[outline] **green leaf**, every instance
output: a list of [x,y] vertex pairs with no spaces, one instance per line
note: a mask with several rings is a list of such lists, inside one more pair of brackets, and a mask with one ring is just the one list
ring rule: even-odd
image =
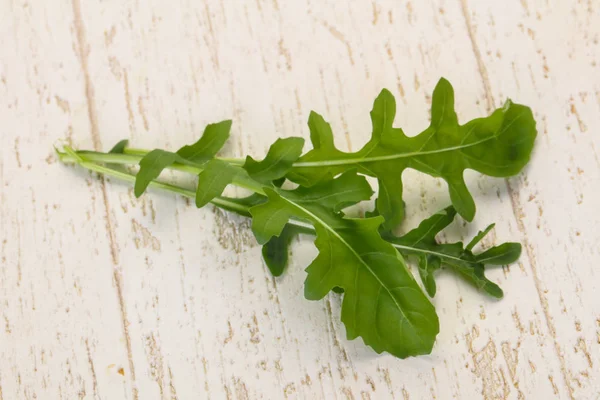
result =
[[157,149],[153,150],[143,157],[139,164],[140,169],[136,177],[134,188],[134,193],[136,197],[140,197],[145,191],[151,182],[157,178],[164,169],[181,160],[177,154],[164,150]]
[[468,244],[466,247],[467,250],[472,250],[491,230],[495,227],[495,223],[492,223],[483,230],[479,232],[478,233]]
[[427,255],[422,257],[419,257],[418,270],[420,277],[425,288],[428,294],[433,297],[436,292],[436,284],[434,276],[434,272],[441,267],[441,261],[439,257]]
[[248,157],[244,166],[234,165],[218,159],[214,159],[206,163],[203,170],[199,175],[196,199],[196,207],[203,207],[216,197],[221,195],[227,185],[234,183],[260,190],[263,186],[280,187],[284,180],[286,174],[292,166],[293,162],[300,156],[304,140],[300,138],[290,138],[286,139],[279,139],[271,146],[265,159],[259,162]]
[[404,214],[405,204],[402,198],[402,182],[398,183],[397,179],[390,179],[388,177],[384,178],[378,179],[378,196],[375,203],[375,208],[373,212],[373,216],[380,215],[384,217],[385,221],[382,225],[382,230],[390,230],[397,226],[404,218]]
[[[267,243],[273,236],[279,236],[290,219],[310,222],[314,226],[317,236],[315,243],[319,251],[318,256],[306,270],[308,274],[305,284],[305,298],[312,300],[319,300],[336,287],[343,289],[342,320],[346,327],[348,339],[353,339],[359,336],[378,353],[386,351],[400,358],[430,353],[439,329],[439,322],[434,308],[411,275],[399,253],[379,235],[378,229],[384,218],[350,219],[335,211],[350,203],[336,196],[337,186],[329,181],[311,187],[289,191],[266,188],[267,202],[254,207],[250,211],[253,217],[252,227],[259,243]],[[350,171],[332,182],[343,181],[354,198],[354,202],[370,198],[372,192],[365,179]]]
[[[360,337],[378,352],[386,351],[400,358],[429,353],[439,331],[439,321],[431,301],[421,289],[405,264],[403,256],[418,258],[418,272],[427,293],[434,297],[436,289],[435,272],[445,266],[490,295],[502,298],[502,290],[484,275],[486,265],[502,265],[517,261],[522,247],[516,243],[505,243],[474,255],[473,248],[493,229],[493,224],[477,234],[466,246],[461,243],[438,243],[435,236],[453,221],[458,211],[468,221],[474,217],[475,205],[463,179],[464,169],[473,169],[492,176],[504,177],[518,173],[528,161],[536,135],[535,121],[529,108],[509,102],[489,116],[460,125],[454,109],[454,93],[449,83],[442,78],[433,93],[430,126],[418,136],[408,137],[401,130],[393,127],[396,105],[393,97],[386,89],[378,96],[371,111],[372,137],[362,149],[352,154],[336,150],[330,125],[318,114],[312,112],[309,118],[310,137],[314,147],[299,160],[304,142],[300,137],[277,140],[261,162],[248,157],[245,161],[215,157],[229,136],[231,120],[209,125],[196,143],[183,147],[177,151],[127,149],[127,140],[119,142],[108,154],[95,151],[76,151],[68,146],[57,152],[61,162],[78,164],[87,170],[135,183],[135,196],[141,195],[149,185],[196,200],[199,208],[210,202],[215,206],[253,219],[252,229],[262,249],[266,265],[275,277],[281,275],[286,267],[291,240],[297,233],[316,235],[317,256],[308,267],[304,290],[306,299],[319,300],[331,292],[342,295],[341,316],[349,339]],[[447,181],[453,206],[437,213],[403,236],[395,237],[391,230],[403,219],[402,172],[410,167]],[[367,213],[368,218],[350,219],[343,213],[345,208],[371,198],[373,193],[365,177],[357,174],[372,176],[378,180],[379,192],[374,211]],[[188,188],[156,180],[166,167],[198,175],[198,186],[195,192]],[[253,191],[252,195],[241,199],[220,195],[229,184]],[[136,163],[144,153],[137,178],[124,166]],[[301,185],[296,190],[282,190],[286,178]]]
[[407,137],[401,129],[392,127],[396,111],[395,98],[385,88],[376,99],[371,114],[373,130],[371,140],[357,153],[344,153],[334,147],[332,129],[319,114],[311,113],[308,124],[314,149],[302,156],[288,175],[288,179],[308,187],[355,167],[361,173],[378,178],[381,193],[376,203],[376,212],[386,219],[383,229],[390,230],[402,220],[404,213],[404,205],[402,201],[402,172],[409,167],[436,177],[443,178],[448,184],[451,200],[458,213],[470,222],[475,215],[475,204],[464,182],[463,175],[465,169],[473,169],[490,176],[505,177],[517,174],[528,163],[536,135],[535,121],[529,108],[509,101],[486,118],[475,119],[463,125],[459,124],[454,108],[454,90],[447,80],[441,79],[434,91],[432,101],[432,120],[430,126],[417,136]]
[[[332,180],[323,182],[310,188],[299,187],[290,191],[273,188],[265,188],[268,199],[272,200],[268,193],[275,193],[282,202],[287,199],[293,200],[310,208],[318,208],[322,212],[336,214],[344,208],[368,199],[372,196],[373,192],[365,178],[357,175],[355,171],[349,171]],[[262,219],[253,221],[253,230],[260,244],[266,243],[270,238],[279,234],[292,215],[286,216],[286,208],[284,207],[276,213],[268,214]],[[264,202],[250,209],[250,213],[255,217],[258,210],[265,211]],[[299,221],[312,222],[309,218],[299,216]],[[278,195],[282,193],[286,193],[285,198]],[[344,196],[340,196],[340,192],[344,192]],[[265,226],[258,227],[262,222]]]
[[200,167],[205,163],[213,158],[222,147],[228,138],[231,125],[231,121],[227,120],[214,124],[210,124],[206,127],[202,136],[196,143],[184,146],[175,153],[163,150],[154,150],[145,155],[139,163],[140,169],[136,177],[134,191],[135,197],[140,197],[147,188],[150,183],[159,176],[164,169],[169,167],[176,163],[185,164]]
[[389,233],[384,236],[384,239],[392,243],[401,251],[405,254],[416,256],[418,260],[419,274],[427,293],[433,298],[436,293],[436,285],[433,273],[441,267],[442,260],[437,254],[444,250],[446,255],[453,257],[459,257],[462,250],[462,245],[458,248],[454,245],[440,245],[435,241],[435,236],[452,222],[456,214],[455,208],[449,207],[436,213],[429,218],[421,222],[419,226],[401,237],[396,237]]
[[206,163],[203,171],[199,175],[195,203],[198,208],[203,207],[216,197],[221,195],[226,187],[239,177],[246,175],[246,172],[238,166],[232,165],[222,160],[214,159]]
[[207,125],[200,139],[195,144],[183,146],[176,153],[184,159],[194,163],[202,163],[212,159],[223,146],[229,137],[232,121],[230,120],[226,120],[221,122]]
[[[337,212],[348,206],[358,203],[371,192],[371,188],[353,174],[344,174],[337,179],[330,182],[327,194],[324,194],[313,189],[315,188],[308,189],[300,187],[294,191],[296,194],[303,197],[304,204],[317,204],[331,209]],[[273,236],[263,247],[262,253],[266,263],[274,276],[280,276],[287,264],[289,244],[294,235],[303,232],[296,227],[288,224],[284,228],[280,236]],[[263,200],[257,204],[265,203]],[[264,199],[264,197],[260,196],[258,197]]]
[[433,297],[437,291],[434,279],[434,272],[443,265],[447,266],[478,288],[494,297],[501,298],[503,294],[502,290],[493,282],[487,279],[484,274],[486,264],[503,265],[511,263],[517,260],[520,254],[521,246],[517,243],[505,243],[477,255],[473,254],[471,250],[473,244],[478,242],[492,229],[493,223],[480,233],[465,247],[462,242],[441,244],[436,241],[435,236],[455,219],[456,211],[452,206],[438,212],[429,218],[421,222],[419,226],[401,237],[396,237],[388,233],[383,237],[404,254],[417,257],[419,262],[419,273],[422,281],[429,295]]
[[489,249],[475,256],[475,260],[480,263],[494,265],[507,265],[515,262],[520,256],[522,248],[520,243],[513,243],[509,242]]
[[293,163],[300,157],[304,143],[304,138],[291,137],[290,138],[278,139],[270,148],[265,159],[259,162],[255,161],[252,157],[247,156],[246,161],[243,167],[253,179],[263,183],[268,183],[285,177],[286,173],[291,169]]
[[290,244],[296,233],[294,229],[291,225],[286,225],[279,236],[272,237],[262,248],[262,254],[266,264],[273,276],[278,277],[283,273],[287,265],[289,249]]
[[479,289],[485,292],[491,296],[500,299],[504,296],[502,289],[495,283],[487,279],[484,275],[484,268],[483,264],[474,264],[470,265],[463,263],[451,263],[452,268],[462,276],[466,280]]
[[336,213],[363,200],[368,200],[372,196],[373,192],[370,186],[364,178],[356,175],[356,171],[349,171],[332,180],[323,182],[318,186],[308,188],[300,186],[292,192],[300,198],[303,204],[312,205],[317,205],[332,210]]
[[125,149],[128,145],[129,141],[128,139],[125,139],[120,141],[116,144],[113,147],[109,152],[109,153],[116,154],[123,154]]

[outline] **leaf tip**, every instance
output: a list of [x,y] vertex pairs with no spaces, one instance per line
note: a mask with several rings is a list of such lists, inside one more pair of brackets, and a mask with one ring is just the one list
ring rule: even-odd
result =
[[449,80],[443,77],[441,77],[438,81],[434,89],[434,92],[442,90],[447,91],[453,95],[454,94],[454,90],[452,85]]
[[248,155],[247,155],[242,166],[245,169],[252,165],[257,163],[257,162],[252,156]]
[[436,294],[437,288],[437,286],[434,281],[433,284],[425,286],[427,293],[430,296],[428,297],[434,298]]
[[214,125],[221,125],[228,129],[230,129],[232,125],[232,120],[230,119],[229,119],[213,124]]
[[393,109],[393,113],[395,113],[395,109],[396,105],[395,98],[391,91],[386,88],[383,88],[380,92],[376,98],[374,102],[375,103],[372,111],[371,112],[372,115],[374,110],[375,109],[377,104],[389,104]]
[[292,136],[294,137],[282,138],[278,139],[278,141],[280,141],[288,146],[292,148],[297,149],[298,157],[299,157],[304,146],[305,140],[304,138],[300,137]]
[[507,252],[510,256],[505,259],[506,264],[511,264],[515,262],[520,258],[522,251],[522,247],[521,243],[520,243],[511,242],[507,243],[508,249],[509,248]]
[[439,79],[437,84],[440,85],[440,84],[443,85],[447,85],[451,86],[450,82],[449,81],[449,80],[444,77],[440,77],[440,79]]
[[386,88],[383,88],[380,92],[378,96],[376,97],[386,96],[390,97],[394,97],[390,90]]
[[109,152],[109,153],[116,154],[122,154],[128,146],[129,144],[129,139],[125,139],[120,141],[113,146]]
[[140,198],[143,194],[146,188],[146,187],[137,184],[137,180],[136,183],[134,187],[134,195],[136,198]]
[[475,216],[476,210],[475,206],[467,208],[464,208],[460,213],[461,217],[467,221],[468,223],[473,222]]
[[311,122],[315,122],[317,121],[322,122],[320,121],[324,122],[324,119],[322,115],[313,110],[311,110],[309,114],[309,116],[308,121],[310,125]]

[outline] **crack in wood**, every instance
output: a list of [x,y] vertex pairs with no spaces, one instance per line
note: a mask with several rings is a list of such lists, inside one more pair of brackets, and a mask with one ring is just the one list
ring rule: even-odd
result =
[[[524,246],[534,280],[534,284],[537,292],[544,315],[546,323],[554,344],[555,354],[559,360],[562,377],[568,391],[569,398],[574,400],[574,390],[570,382],[569,374],[561,348],[557,338],[556,333],[549,310],[548,302],[544,294],[537,266],[537,262],[527,235],[527,231],[523,222],[523,217],[519,211],[522,207],[516,191],[513,187],[509,179],[505,179],[507,189],[510,197],[511,205],[518,229],[524,240]],[[481,79],[484,86],[484,93],[486,98],[488,112],[492,110],[494,103],[490,80],[475,37],[474,30],[469,13],[467,0],[460,0],[463,15],[465,20],[466,26],[478,67]]]
[[[113,265],[113,278],[115,282],[121,317],[121,321],[125,338],[131,378],[131,390],[134,399],[138,400],[138,390],[136,386],[135,369],[133,359],[131,341],[128,325],[129,325],[123,293],[123,285],[120,273],[118,269],[118,251],[111,217],[105,178],[100,176],[100,183],[104,207],[106,228],[109,240],[111,257]],[[87,109],[91,132],[93,146],[96,151],[100,151],[102,146],[98,126],[98,120],[93,87],[89,72],[88,60],[89,54],[89,47],[87,43],[85,28],[82,16],[80,0],[72,0],[72,5],[76,36],[78,53],[84,78],[85,94],[87,102]]]

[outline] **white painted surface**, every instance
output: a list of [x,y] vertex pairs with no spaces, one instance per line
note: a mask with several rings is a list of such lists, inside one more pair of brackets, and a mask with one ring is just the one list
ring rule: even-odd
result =
[[[500,399],[600,399],[600,229],[600,70],[600,5],[599,1],[527,0],[448,0],[359,2],[325,1],[80,1],[29,2],[4,0],[0,1],[0,339],[0,399],[174,399],[209,398]],[[540,131],[531,165],[518,177],[505,181],[472,174],[470,181],[478,208],[475,225],[452,227],[446,238],[470,237],[489,222],[497,222],[495,233],[485,244],[518,239],[527,247],[518,265],[488,272],[505,289],[505,300],[491,301],[454,277],[442,273],[435,302],[441,319],[441,333],[431,356],[405,360],[376,355],[359,341],[347,342],[339,317],[339,298],[310,303],[302,298],[303,269],[316,253],[306,238],[294,244],[290,273],[280,279],[269,278],[246,222],[210,208],[198,210],[183,199],[155,192],[137,201],[128,187],[57,163],[51,147],[63,138],[82,148],[106,149],[123,137],[140,147],[176,148],[195,139],[205,124],[231,117],[235,121],[228,155],[263,154],[276,136],[308,135],[305,122],[312,108],[330,119],[340,148],[357,150],[368,138],[371,102],[382,87],[387,87],[398,97],[397,125],[414,134],[427,125],[430,94],[439,76],[447,77],[456,89],[457,109],[462,120],[480,116],[510,97],[533,108]],[[406,173],[408,227],[449,202],[444,187],[420,173]]]

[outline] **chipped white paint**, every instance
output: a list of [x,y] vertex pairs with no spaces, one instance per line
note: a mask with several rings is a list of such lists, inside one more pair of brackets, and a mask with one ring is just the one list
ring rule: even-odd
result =
[[[0,3],[0,314],[0,399],[100,398],[105,399],[271,398],[436,399],[594,399],[600,397],[600,245],[600,135],[600,48],[600,3],[596,1],[530,0],[452,0],[355,2],[311,1],[81,1],[28,2],[5,0]],[[137,146],[175,148],[195,139],[205,124],[230,117],[235,121],[228,155],[262,154],[277,136],[308,135],[305,122],[311,108],[323,113],[332,123],[339,147],[356,150],[368,137],[370,104],[381,87],[388,87],[398,97],[397,125],[415,134],[427,124],[431,89],[441,75],[455,84],[458,113],[463,120],[482,115],[509,97],[533,107],[540,131],[532,163],[520,177],[505,181],[468,174],[479,209],[474,225],[455,224],[444,236],[448,239],[468,237],[490,222],[497,221],[496,235],[487,241],[521,240],[526,249],[518,265],[488,272],[506,292],[504,301],[489,300],[452,276],[441,274],[436,300],[442,329],[432,355],[403,361],[374,354],[359,341],[347,342],[339,318],[339,298],[310,303],[302,298],[303,269],[316,253],[307,239],[294,244],[291,269],[283,279],[270,279],[245,220],[209,208],[198,210],[181,198],[154,192],[138,201],[127,186],[58,164],[51,146],[63,138],[79,147],[105,149],[126,136]],[[442,183],[411,171],[405,175],[409,210],[408,227],[449,201]]]

